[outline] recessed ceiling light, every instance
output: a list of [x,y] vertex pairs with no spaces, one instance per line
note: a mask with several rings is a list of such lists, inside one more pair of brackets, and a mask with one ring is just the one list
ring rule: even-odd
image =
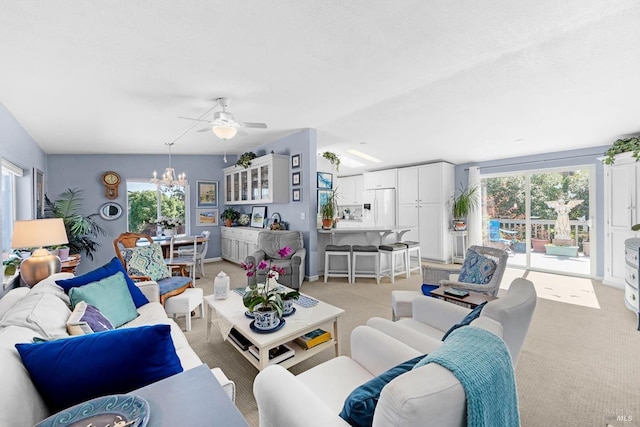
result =
[[347,152],[354,155],[369,161],[373,163],[380,163],[383,161],[381,160],[376,158],[368,154],[367,154],[355,149],[348,149]]
[[351,168],[355,168],[367,166],[365,164],[345,155],[341,155],[340,157],[341,163],[347,167]]
[[524,141],[524,139],[518,139],[514,140],[514,143],[523,143]]

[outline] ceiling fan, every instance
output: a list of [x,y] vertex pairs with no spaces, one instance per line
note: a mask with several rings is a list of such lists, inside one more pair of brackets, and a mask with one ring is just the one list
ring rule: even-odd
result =
[[237,133],[238,129],[243,128],[267,128],[266,123],[240,122],[236,121],[231,113],[226,111],[226,108],[231,104],[231,99],[227,98],[217,98],[213,109],[218,105],[222,105],[222,111],[218,112],[214,112],[213,120],[206,120],[199,118],[180,117],[178,118],[189,120],[206,122],[211,124],[213,126],[198,130],[198,132],[212,131],[215,135],[224,140],[233,138]]

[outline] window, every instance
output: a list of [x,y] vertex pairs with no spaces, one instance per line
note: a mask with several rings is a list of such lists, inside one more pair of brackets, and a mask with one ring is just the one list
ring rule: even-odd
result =
[[155,221],[159,217],[181,219],[184,225],[177,228],[177,234],[183,234],[188,233],[189,227],[187,222],[188,214],[188,187],[179,186],[171,188],[159,187],[144,180],[127,180],[127,196],[128,230],[131,232],[148,234],[152,236],[157,235]]
[[9,161],[2,159],[2,178],[1,182],[2,188],[2,205],[0,211],[2,214],[2,234],[1,249],[3,254],[11,252],[11,242],[13,230],[13,225],[16,218],[16,176],[23,176],[23,170]]

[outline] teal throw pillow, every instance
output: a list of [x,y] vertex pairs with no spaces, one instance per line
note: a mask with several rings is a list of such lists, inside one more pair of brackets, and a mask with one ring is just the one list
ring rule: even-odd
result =
[[33,382],[52,414],[76,404],[99,396],[127,393],[175,374],[183,371],[171,337],[171,327],[167,325],[154,325],[99,332],[80,336],[35,343],[16,344],[15,346]]
[[129,275],[134,276],[149,276],[154,282],[171,276],[170,271],[164,260],[162,249],[158,243],[153,243],[149,245],[131,248],[127,248],[121,249],[121,253],[125,261]]
[[93,283],[78,287],[71,288],[69,292],[71,303],[74,308],[80,301],[84,301],[88,304],[95,306],[112,324],[116,328],[136,318],[138,314],[124,277],[122,271]]
[[56,284],[62,287],[67,295],[72,287],[77,287],[92,283],[114,274],[120,270],[125,275],[125,279],[135,304],[136,308],[138,308],[150,302],[149,301],[139,288],[135,284],[127,274],[120,260],[115,256],[110,262],[90,272],[69,279],[61,280],[57,280]]
[[468,249],[466,253],[465,259],[461,269],[458,281],[465,283],[480,284],[486,284],[490,282],[496,269],[496,263],[492,260],[470,249]]
[[355,389],[347,398],[339,415],[342,418],[352,426],[357,427],[372,426],[374,412],[383,388],[394,379],[402,374],[411,370],[415,364],[424,359],[425,355],[421,355],[400,364],[388,370]]
[[448,336],[455,330],[463,326],[468,326],[471,322],[479,317],[483,308],[487,304],[487,300],[481,304],[477,306],[469,313],[459,322],[452,326],[443,336],[442,341],[445,341]]

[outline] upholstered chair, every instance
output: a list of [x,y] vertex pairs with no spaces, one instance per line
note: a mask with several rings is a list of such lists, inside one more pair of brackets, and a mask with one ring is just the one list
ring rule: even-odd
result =
[[[278,283],[294,289],[300,289],[305,273],[305,265],[306,251],[301,232],[295,231],[278,230],[276,231],[263,231],[258,234],[257,251],[245,259],[245,264],[249,265],[253,265],[254,269],[263,260],[269,262],[273,265],[284,269],[284,274],[279,275]],[[264,283],[266,280],[267,270],[255,270],[255,274],[249,278],[249,284],[258,283]],[[285,258],[281,258],[277,251],[288,245],[292,251],[291,255]]]

